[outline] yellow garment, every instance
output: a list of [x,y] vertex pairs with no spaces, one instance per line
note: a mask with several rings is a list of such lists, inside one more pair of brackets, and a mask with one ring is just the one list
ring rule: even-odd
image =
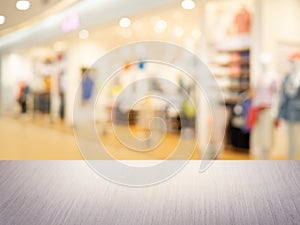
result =
[[44,83],[46,92],[50,92],[51,90],[51,77],[50,76],[46,76],[44,79]]

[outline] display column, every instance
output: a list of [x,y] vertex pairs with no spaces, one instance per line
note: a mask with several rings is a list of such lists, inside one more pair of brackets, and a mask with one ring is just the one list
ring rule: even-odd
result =
[[[196,99],[197,97],[196,102],[200,102],[197,105],[197,120],[196,131],[198,135],[200,154],[201,155],[203,154],[207,146],[209,136],[208,121],[209,107],[204,93],[197,88],[196,89]],[[207,28],[206,27],[206,22],[205,20],[206,16],[205,14],[206,0],[202,0],[201,3],[200,12],[199,12],[202,16],[200,23],[201,34],[201,44],[199,52],[200,57],[207,65],[207,37],[205,36]]]
[[252,29],[252,44],[251,49],[250,62],[251,78],[250,80],[251,86],[256,83],[258,75],[262,72],[261,71],[259,60],[258,60],[262,52],[262,43],[263,37],[262,22],[263,1],[265,0],[255,0],[254,5],[254,12],[252,26],[251,31]]
[[2,93],[2,55],[0,52],[0,115],[1,117],[3,108],[2,104],[3,106]]
[[75,48],[71,45],[68,50],[66,54],[67,54],[66,59],[67,57],[66,73],[65,78],[66,82],[65,87],[65,121],[67,125],[73,125],[73,111],[74,103],[76,92],[78,88],[80,80],[79,61],[77,58],[78,53]]
[[[262,22],[263,1],[265,0],[255,0],[254,5],[254,12],[252,26],[252,42],[250,60],[250,64],[251,76],[250,83],[252,88],[257,82],[258,77],[261,72],[261,68],[259,60],[258,60],[262,52],[262,43],[263,37]],[[249,151],[251,155],[256,151],[254,150],[255,144],[255,134],[253,135],[254,134],[250,135],[250,151]]]

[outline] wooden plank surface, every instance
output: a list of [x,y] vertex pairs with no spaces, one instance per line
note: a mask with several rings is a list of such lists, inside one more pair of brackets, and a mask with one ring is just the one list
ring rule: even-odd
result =
[[27,225],[42,224],[47,225],[72,224],[101,224],[105,225],[116,224],[173,224],[187,225],[196,224],[280,224],[300,224],[300,161],[215,161],[211,167],[205,172],[199,173],[199,161],[192,161],[177,175],[161,184],[142,188],[135,188],[117,185],[101,178],[90,169],[84,161],[0,161],[0,224],[7,225],[17,224]]

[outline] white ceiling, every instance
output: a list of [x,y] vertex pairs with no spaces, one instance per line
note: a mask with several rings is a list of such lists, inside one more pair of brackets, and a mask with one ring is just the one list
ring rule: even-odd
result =
[[[193,42],[202,36],[200,31],[202,15],[200,13],[200,4],[196,4],[195,8],[191,10],[185,10],[181,7],[180,2],[174,2],[174,3],[151,10],[146,11],[142,13],[138,13],[130,17],[132,21],[131,27],[127,28],[121,28],[119,25],[117,20],[104,26],[99,26],[89,30],[91,34],[89,38],[98,42],[110,49],[116,46],[136,41],[149,40],[155,40],[172,42],[187,47],[194,44],[200,44]],[[163,20],[168,24],[166,28],[162,33],[157,33],[155,30],[156,21]],[[84,42],[79,39],[77,33],[76,36],[71,36],[68,41],[76,39],[77,41]]]
[[15,30],[31,24],[49,15],[61,10],[66,7],[78,1],[79,0],[30,0],[31,6],[29,10],[23,11],[16,9],[16,4],[17,0],[0,0],[0,15],[4,15],[6,18],[6,22],[0,26],[0,37]]
[[[201,23],[200,4],[196,4],[195,8],[191,10],[184,10],[178,2],[173,3],[140,13],[129,16],[132,23],[130,27],[126,28],[121,28],[119,25],[119,20],[114,20],[104,25],[95,26],[89,29],[89,38],[82,40],[79,37],[78,32],[74,32],[51,41],[42,43],[31,48],[19,49],[19,53],[31,54],[33,57],[44,58],[57,54],[54,51],[60,51],[68,48],[70,45],[75,46],[84,46],[83,49],[91,49],[88,47],[93,47],[97,46],[102,50],[101,54],[121,45],[138,41],[153,40],[170,42],[186,48],[192,51],[195,51],[200,48],[201,42]],[[158,33],[155,30],[155,25],[158,20],[163,20],[167,22],[167,26],[164,32]],[[130,36],[126,36],[127,32],[129,32]]]
[[[88,29],[97,25],[102,25],[107,24],[113,21],[118,21],[119,18],[140,13],[163,6],[177,2],[180,6],[180,0],[126,0],[81,0],[81,1],[54,14],[50,16],[48,15],[41,19],[35,19],[35,24],[28,24],[26,28],[19,30],[7,35],[0,37],[0,51],[9,51],[13,49],[29,47],[30,46],[45,43],[52,40],[56,40],[66,35],[70,35],[76,33],[82,29]],[[77,15],[80,19],[79,27],[74,31],[66,33],[62,31],[62,23],[67,16],[72,14]],[[63,0],[58,2],[62,2],[77,1],[75,0]]]

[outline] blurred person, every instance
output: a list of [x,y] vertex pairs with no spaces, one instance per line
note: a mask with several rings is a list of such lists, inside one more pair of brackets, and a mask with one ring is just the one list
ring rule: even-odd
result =
[[273,127],[274,115],[274,111],[278,90],[278,83],[277,74],[271,70],[270,66],[271,60],[271,56],[267,54],[262,54],[260,58],[260,62],[262,70],[261,74],[256,84],[253,89],[254,93],[251,110],[250,127],[252,128],[251,137],[252,147],[250,151],[251,155],[259,158],[260,159],[269,159],[271,154]]
[[27,99],[29,92],[29,86],[25,83],[27,82],[20,82],[19,85],[18,104],[19,103],[21,111],[21,114],[25,114],[27,111]]
[[64,120],[65,104],[65,75],[63,71],[62,70],[59,74],[58,79],[58,90],[60,99],[59,112],[60,120],[62,121]]
[[287,157],[289,160],[293,160],[297,159],[299,146],[298,145],[299,132],[298,131],[300,123],[300,52],[295,52],[297,53],[292,54],[289,59],[291,63],[292,67],[291,72],[287,74],[283,82],[281,91],[281,95],[279,111],[278,118],[276,124],[278,127],[279,119],[284,119],[287,125],[288,147]]

